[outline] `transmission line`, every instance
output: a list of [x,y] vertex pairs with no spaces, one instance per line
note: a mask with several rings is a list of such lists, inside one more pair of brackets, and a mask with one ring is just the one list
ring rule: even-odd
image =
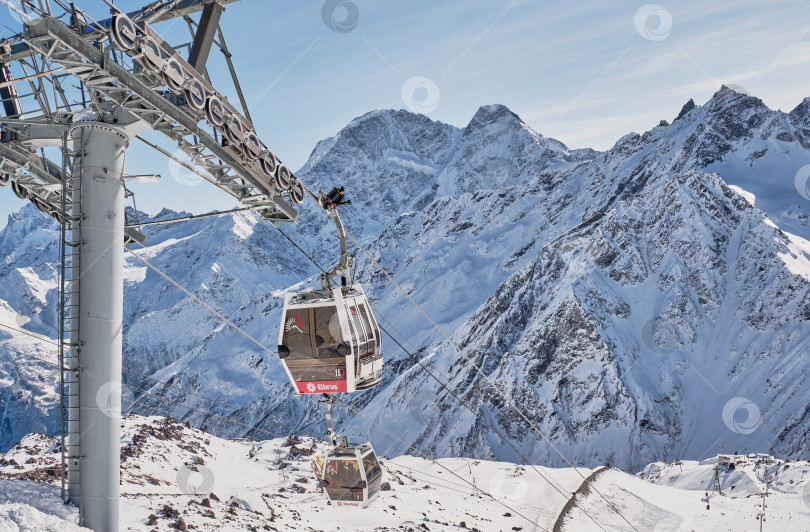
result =
[[272,351],[235,324],[182,286],[138,254],[127,247],[127,251],[159,275],[182,291],[187,295],[206,308],[222,320],[231,326],[252,342],[268,353],[272,356],[278,358],[278,354]]
[[[197,412],[201,414],[218,418],[225,422],[244,427],[254,431],[262,432],[270,435],[276,438],[284,438],[284,436],[256,427],[251,426],[237,421],[227,417],[197,409],[171,400],[163,396],[157,394],[153,394],[145,390],[129,385],[122,383],[122,386],[145,395],[153,397],[177,406]],[[499,504],[535,525],[542,530],[549,532],[548,530],[536,524],[534,521],[513,508],[504,502],[498,499],[487,492],[479,488],[436,460],[428,457],[410,445],[409,447],[434,464],[444,469],[461,480],[489,497]],[[1,348],[28,358],[37,360],[58,368],[58,364],[44,359],[2,346]],[[339,399],[340,403],[356,412],[358,412]]]
[[524,515],[498,499],[486,491],[482,490],[454,471],[440,463],[436,460],[431,458],[423,452],[412,445],[407,443],[398,436],[367,417],[353,407],[336,396],[330,395],[339,403],[356,414],[370,424],[376,427],[397,440],[422,457],[430,461],[485,495],[533,524],[542,530],[549,532],[548,530],[535,523],[534,520],[530,519]]
[[[126,366],[121,368],[127,372],[136,375],[167,387],[175,389],[186,394],[191,395],[212,403],[234,410],[235,413],[244,409],[208,397],[162,380],[153,377],[137,371]],[[43,342],[51,344],[58,348],[57,342],[21,329],[17,329],[6,324],[0,323],[0,327],[11,329],[28,335]],[[0,345],[1,348],[14,352],[26,357],[36,359],[58,368],[58,364]],[[296,429],[289,425],[278,421],[273,422],[289,429],[294,433]],[[173,403],[184,408],[197,411],[189,406]],[[132,388],[132,386],[122,383],[122,386],[126,386]],[[256,430],[264,430],[256,427]]]
[[[585,480],[588,480],[579,470],[522,411],[507,394],[494,383],[481,369],[460,347],[427,313],[410,295],[407,291],[402,288],[388,271],[356,240],[352,234],[346,230],[346,234],[355,244],[391,282],[425,317],[442,336],[454,347],[456,351],[464,357],[486,381],[492,388],[500,394],[503,398],[533,429],[561,458]],[[637,531],[636,527],[623,515],[613,503],[609,500],[595,487],[589,487],[594,490],[616,514],[620,516],[632,529]]]
[[[519,457],[553,488],[565,498],[570,499],[569,495],[560,484],[543,475],[523,454],[513,443],[490,424],[482,417],[480,417],[482,424],[494,432],[516,452]],[[449,393],[478,419],[480,415],[456,394],[441,382],[415,355],[411,353],[384,327],[380,325],[381,330],[424,370],[444,389]],[[326,273],[323,267],[308,254],[282,231],[282,234],[292,243],[322,272]],[[606,530],[599,522],[584,509],[580,508],[593,522],[603,530]],[[296,231],[296,234],[316,253],[320,256],[315,247]],[[389,274],[372,258],[376,266],[382,270],[396,286],[402,290]],[[355,243],[362,250],[370,257],[368,253],[347,230],[346,233]],[[438,328],[437,324],[417,305],[417,308]],[[612,506],[610,502],[606,500],[609,511],[618,512]],[[579,472],[574,465],[568,462],[571,467],[576,470],[583,480],[587,478]],[[305,187],[305,189],[311,197],[317,200],[317,196]],[[404,334],[398,331],[409,344],[413,345]],[[380,315],[389,325],[390,323],[381,313]],[[408,296],[412,303],[417,304]]]

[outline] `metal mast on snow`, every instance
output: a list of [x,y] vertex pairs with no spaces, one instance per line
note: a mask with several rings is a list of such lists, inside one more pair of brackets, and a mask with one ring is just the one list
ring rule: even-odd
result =
[[[60,375],[64,498],[79,505],[82,524],[97,531],[118,531],[118,508],[120,452],[121,344],[124,245],[145,241],[140,231],[126,227],[125,199],[130,195],[125,184],[125,154],[132,138],[150,128],[170,138],[220,188],[273,223],[297,221],[294,204],[304,201],[304,187],[257,136],[234,74],[233,81],[243,109],[234,108],[211,84],[205,67],[213,44],[222,50],[232,75],[234,71],[218,23],[225,6],[236,0],[158,0],[137,11],[123,15],[109,2],[111,18],[98,21],[72,3],[61,0],[17,0],[5,3],[20,19],[20,33],[0,41],[0,185],[11,185],[16,195],[58,220],[62,227],[61,276]],[[186,20],[193,37],[187,59],[151,28],[152,24],[180,16]],[[200,12],[198,22],[190,16]]]

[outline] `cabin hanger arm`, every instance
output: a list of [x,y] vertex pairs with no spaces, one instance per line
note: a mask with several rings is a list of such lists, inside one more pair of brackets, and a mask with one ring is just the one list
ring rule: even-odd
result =
[[353,259],[348,255],[345,230],[337,210],[338,206],[351,204],[351,200],[345,200],[345,187],[335,187],[328,194],[321,190],[318,202],[334,222],[337,229],[340,241],[340,259],[338,265],[330,271],[321,273],[321,282],[323,290],[330,290],[331,280],[339,276],[341,279],[341,286],[345,287],[351,284],[351,270]]

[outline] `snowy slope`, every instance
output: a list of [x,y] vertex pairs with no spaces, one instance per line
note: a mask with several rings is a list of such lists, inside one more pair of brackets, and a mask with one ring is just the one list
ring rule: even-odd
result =
[[[58,257],[58,225],[35,209],[31,204],[10,217],[8,226],[0,235],[0,247],[3,251],[0,269],[0,323],[51,337],[56,336],[57,304],[57,273],[55,267]],[[7,349],[0,349],[0,449],[7,449],[23,435],[33,432],[58,433],[58,417],[53,415],[59,405],[56,390],[58,375],[54,367],[57,355],[55,347],[19,332],[0,327],[0,344]],[[8,349],[24,353],[51,363],[24,357]]]
[[[616,470],[608,470],[591,483],[588,492],[576,497],[577,503],[562,520],[565,524],[559,529],[564,531],[601,530],[595,524],[576,521],[603,510],[607,504],[601,494],[615,502],[616,509],[638,530],[694,531],[698,530],[731,531],[759,530],[758,514],[761,509],[761,498],[742,494],[746,490],[759,493],[753,480],[742,480],[735,486],[740,490],[729,491],[728,485],[723,487],[724,496],[712,492],[714,463],[697,464],[684,462],[680,474],[693,479],[693,483],[674,487],[645,481]],[[772,491],[767,500],[765,529],[782,530],[806,530],[810,525],[810,508],[800,496],[808,478],[806,473],[800,477],[802,483],[785,492]],[[633,530],[629,524],[612,512],[607,512],[612,518],[610,530]]]
[[[746,530],[756,527],[757,499],[747,495],[757,492],[756,465],[740,467],[733,491],[724,476],[725,497],[709,496],[710,510],[706,510],[705,492],[713,477],[713,461],[652,464],[636,477],[614,469],[574,469],[529,468],[509,463],[447,458],[435,462],[411,456],[381,458],[385,490],[369,509],[360,510],[330,506],[320,492],[309,462],[326,447],[322,440],[295,437],[266,440],[225,440],[166,418],[129,416],[125,417],[122,453],[122,529],[135,531],[184,529],[211,530],[300,530],[323,531],[350,530],[480,530],[631,530],[624,517],[639,530]],[[59,504],[58,478],[49,474],[58,463],[57,441],[34,433],[0,458],[0,529],[21,522],[32,530],[75,530],[76,510]],[[772,463],[778,481],[772,482],[766,523],[796,530],[810,527],[810,505],[801,499],[810,468],[809,462]],[[45,526],[52,522],[63,522],[64,528]]]
[[[788,114],[769,110],[758,100],[723,87],[705,106],[687,105],[677,119],[643,134],[627,134],[605,153],[572,149],[536,133],[504,106],[483,106],[464,129],[401,111],[372,111],[316,146],[308,163],[297,174],[314,189],[345,185],[353,204],[342,213],[350,230],[486,374],[528,411],[531,419],[575,463],[593,467],[606,463],[632,471],[664,457],[702,458],[730,446],[798,458],[810,450],[807,375],[808,235],[801,213],[808,201],[795,188],[797,170],[810,161],[807,103]],[[130,256],[126,257],[125,382],[135,387],[136,412],[174,416],[224,436],[260,435],[222,420],[220,415],[271,432],[323,433],[322,408],[314,399],[294,398],[274,356],[238,334]],[[353,404],[367,416],[425,450],[440,455],[522,461],[486,424],[495,424],[532,460],[560,466],[565,462],[507,406],[445,338],[357,251],[359,278],[373,298],[381,323],[474,407],[475,415],[462,408],[387,338],[384,345],[389,363],[383,386],[355,397]],[[224,217],[150,228],[144,256],[273,351],[282,293],[318,272],[276,230],[248,212]],[[0,256],[5,257],[0,308],[5,320],[33,317],[24,327],[53,336],[54,231],[29,207],[0,233]],[[283,228],[324,266],[337,259],[333,227],[308,201],[298,228]],[[18,393],[2,389],[3,403],[17,409],[3,427],[4,448],[33,429],[54,432],[44,403],[39,414],[25,415]],[[384,453],[399,455],[406,447],[341,410],[337,418],[349,435],[371,437]],[[742,429],[723,410],[739,397],[758,409],[753,432]],[[24,386],[38,397],[52,396],[55,378],[44,371]],[[142,378],[139,374],[171,382],[173,389]],[[156,219],[179,215],[165,210]]]

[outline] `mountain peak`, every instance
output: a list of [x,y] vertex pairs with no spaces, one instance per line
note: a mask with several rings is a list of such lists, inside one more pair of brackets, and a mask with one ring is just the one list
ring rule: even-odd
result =
[[708,103],[716,108],[721,107],[735,106],[742,104],[748,107],[760,106],[764,106],[762,100],[753,96],[746,90],[740,86],[731,84],[727,85],[724,84],[712,97]]
[[374,109],[363,114],[359,116],[350,121],[343,129],[347,129],[351,127],[354,127],[364,122],[372,120],[383,117],[383,116],[395,114],[398,111],[391,109]]
[[508,107],[503,104],[497,104],[484,105],[480,106],[477,112],[476,111],[476,115],[484,113],[494,115],[501,115],[508,114],[513,116],[519,119],[516,114],[511,111]]
[[493,104],[479,107],[469,124],[468,127],[479,127],[498,122],[507,121],[524,125],[520,117],[503,104]]
[[[496,135],[513,134],[510,132],[519,132],[529,135],[537,145],[549,150],[569,154],[569,149],[565,144],[555,139],[545,137],[528,126],[518,115],[502,104],[483,105],[478,109],[464,131],[464,136],[467,137],[478,132],[483,132],[489,136]],[[588,152],[586,158],[592,156]]]
[[684,105],[674,121],[676,121],[684,117],[688,113],[696,107],[694,100],[691,97],[688,102]]
[[175,211],[167,207],[163,207],[156,215],[150,217],[146,215],[151,220],[161,221],[169,219],[178,218],[187,216],[191,216],[191,213],[184,211]]
[[810,97],[803,99],[788,115],[791,122],[797,127],[804,127],[810,120]]
[[723,84],[720,90],[715,94],[721,94],[729,92],[733,92],[738,94],[748,96],[752,96],[747,90],[742,87],[738,85],[732,84],[727,85]]
[[27,231],[50,225],[53,221],[53,219],[42,213],[30,202],[26,201],[24,205],[16,212],[9,214],[6,227],[4,230],[15,227],[25,227]]

